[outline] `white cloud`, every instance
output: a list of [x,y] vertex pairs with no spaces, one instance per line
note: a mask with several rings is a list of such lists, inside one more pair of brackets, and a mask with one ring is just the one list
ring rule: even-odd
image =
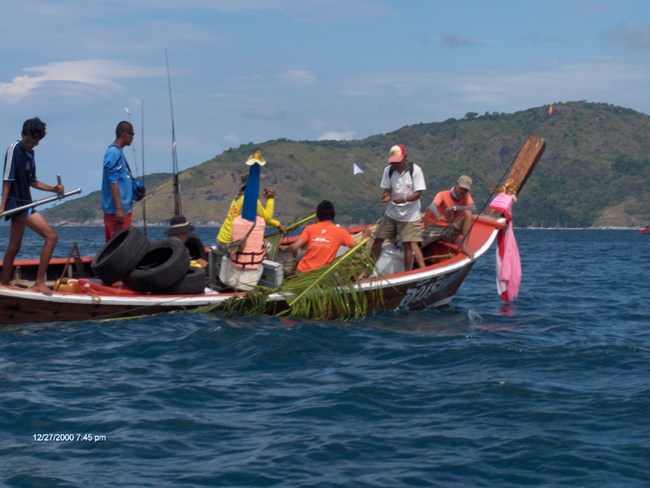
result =
[[228,134],[223,137],[224,141],[232,145],[237,145],[241,143],[241,141],[240,137],[234,134]]
[[318,138],[319,141],[334,140],[351,140],[355,138],[355,132],[353,131],[340,132],[334,131],[330,131],[320,135]]
[[291,69],[284,72],[281,76],[281,80],[286,82],[298,84],[311,84],[316,83],[317,79],[309,70],[301,69]]
[[56,62],[45,65],[25,68],[22,70],[28,73],[34,73],[33,76],[25,75],[17,76],[8,83],[0,83],[0,100],[17,101],[27,96],[32,92],[46,85],[54,87],[64,84],[80,84],[112,92],[122,89],[117,80],[146,77],[160,74],[160,70],[137,67],[109,60],[81,60],[83,61]]

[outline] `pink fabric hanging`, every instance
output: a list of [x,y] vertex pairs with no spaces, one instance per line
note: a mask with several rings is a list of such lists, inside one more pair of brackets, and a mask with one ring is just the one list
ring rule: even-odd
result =
[[500,193],[491,202],[490,207],[503,213],[508,222],[506,228],[499,231],[497,238],[496,269],[496,273],[497,289],[501,297],[502,301],[507,302],[515,300],[517,298],[522,279],[522,272],[519,252],[514,233],[512,222],[512,208],[515,198],[514,196]]

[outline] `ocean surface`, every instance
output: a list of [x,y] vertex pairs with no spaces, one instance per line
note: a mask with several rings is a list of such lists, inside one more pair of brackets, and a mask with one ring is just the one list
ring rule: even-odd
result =
[[[627,230],[516,230],[525,279],[517,302],[502,305],[495,288],[494,250],[479,260],[448,309],[385,313],[355,322],[290,321],[267,317],[239,318],[183,313],[108,322],[53,323],[0,328],[0,487],[454,487],[649,487],[650,479],[650,238]],[[78,241],[83,254],[94,254],[102,242],[102,229],[61,228],[57,256],[67,256],[72,242]],[[27,230],[22,256],[35,257],[42,242]],[[196,231],[208,243],[214,242],[215,228]],[[5,249],[8,228],[1,228],[0,249]],[[149,229],[150,239],[162,236],[163,228]]]

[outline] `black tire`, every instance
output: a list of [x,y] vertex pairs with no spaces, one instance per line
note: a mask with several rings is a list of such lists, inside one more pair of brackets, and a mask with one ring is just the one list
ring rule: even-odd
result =
[[195,260],[202,259],[207,260],[207,254],[204,246],[200,238],[196,234],[191,233],[185,243],[185,245],[189,252],[191,259]]
[[181,281],[185,276],[189,268],[189,253],[181,241],[175,238],[170,238],[152,243],[142,258],[137,264],[126,279],[129,286],[136,291],[158,293]]
[[201,294],[205,292],[206,280],[206,273],[204,269],[192,266],[191,265],[186,274],[182,280],[161,292],[160,294],[171,295]]
[[102,280],[105,284],[110,285],[118,281],[125,279],[143,257],[148,247],[148,241],[145,235],[138,229],[134,227],[130,227],[120,232],[111,238],[100,250],[91,263],[91,268],[95,275]]

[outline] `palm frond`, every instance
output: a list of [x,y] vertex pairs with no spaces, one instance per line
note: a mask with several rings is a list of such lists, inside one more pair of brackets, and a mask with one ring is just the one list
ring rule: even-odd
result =
[[365,238],[360,241],[344,255],[328,265],[322,267],[307,273],[296,274],[286,279],[281,289],[282,293],[293,293],[293,297],[287,299],[288,308],[279,314],[295,317],[322,319],[340,318],[341,319],[362,318],[366,316],[369,302],[378,303],[382,301],[382,293],[378,290],[367,293],[358,286],[358,276],[363,272],[373,267],[374,263],[365,246],[369,238]]
[[274,233],[267,236],[265,238],[268,243],[271,244],[271,250],[268,254],[268,260],[276,261],[280,243],[282,236],[289,232],[294,230],[303,226],[312,220],[316,219],[316,214],[312,213],[304,217],[299,218],[286,226],[285,233],[279,232]]
[[335,318],[343,320],[364,318],[368,312],[368,304],[383,304],[383,296],[379,287],[366,292],[358,286],[358,278],[361,274],[374,266],[374,261],[365,246],[369,238],[364,238],[345,254],[329,264],[307,273],[300,273],[287,277],[281,287],[277,288],[258,286],[243,295],[238,295],[219,304],[203,307],[195,312],[203,313],[215,311],[245,315],[257,315],[268,313],[272,306],[281,307],[279,303],[269,304],[269,296],[275,292],[286,296],[286,304],[276,315],[325,320]]

